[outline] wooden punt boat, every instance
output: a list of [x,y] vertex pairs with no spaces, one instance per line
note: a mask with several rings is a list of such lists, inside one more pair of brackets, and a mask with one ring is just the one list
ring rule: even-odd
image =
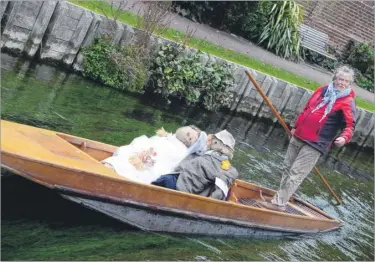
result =
[[66,134],[1,120],[1,163],[2,167],[16,174],[57,191],[64,197],[68,199],[141,229],[151,231],[204,235],[277,237],[287,235],[324,232],[334,230],[342,226],[342,222],[334,218],[313,205],[295,198],[290,199],[286,212],[272,211],[254,206],[255,201],[260,199],[260,190],[264,196],[272,197],[275,191],[250,183],[238,180],[232,185],[227,201],[223,201],[131,181],[119,175],[111,169],[104,166],[100,161],[110,156],[116,150],[114,146]]

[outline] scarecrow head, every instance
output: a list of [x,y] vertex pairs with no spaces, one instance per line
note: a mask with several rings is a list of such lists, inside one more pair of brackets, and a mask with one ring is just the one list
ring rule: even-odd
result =
[[235,140],[233,136],[226,130],[223,130],[211,136],[211,141],[209,145],[210,149],[224,154],[231,158],[233,157],[234,148],[235,144]]
[[192,125],[190,126],[185,126],[177,129],[175,133],[177,139],[181,141],[187,147],[189,147],[195,143],[199,137],[200,133],[200,129]]

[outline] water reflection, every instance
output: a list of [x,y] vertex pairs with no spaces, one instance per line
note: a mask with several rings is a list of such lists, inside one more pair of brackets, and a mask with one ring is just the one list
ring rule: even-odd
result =
[[[123,243],[129,256],[119,256],[110,250],[102,250],[96,259],[101,260],[113,259],[124,260],[131,258],[138,260],[169,260],[188,259],[237,260],[373,260],[374,210],[373,178],[374,166],[374,155],[367,152],[348,149],[333,151],[330,156],[320,159],[318,167],[334,189],[336,193],[342,197],[344,204],[338,207],[317,176],[313,174],[305,180],[297,194],[301,198],[317,205],[330,214],[344,221],[345,225],[341,230],[323,234],[280,240],[262,240],[218,238],[191,238],[135,231],[102,216],[98,217],[79,207],[72,209],[74,205],[56,197],[50,197],[51,192],[39,186],[32,186],[32,182],[24,182],[24,188],[19,189],[23,182],[13,178],[2,182],[3,193],[2,236],[2,256],[9,259],[26,259],[34,254],[33,258],[41,260],[46,257],[32,252],[41,248],[37,243],[30,248],[31,252],[23,258],[20,245],[9,245],[20,240],[17,236],[21,236],[31,228],[40,226],[40,220],[49,225],[37,234],[44,248],[52,252],[48,259],[90,259],[90,256],[77,252],[76,257],[56,255],[59,239],[80,238],[94,226],[96,234],[106,234],[106,239],[129,238],[133,245]],[[288,139],[284,131],[278,124],[268,121],[249,119],[243,116],[224,113],[207,113],[195,108],[186,108],[178,104],[167,110],[146,104],[137,96],[106,88],[75,75],[64,72],[48,66],[13,58],[2,53],[2,95],[1,100],[2,118],[18,122],[69,133],[117,145],[129,143],[133,138],[143,134],[152,135],[156,129],[162,126],[171,132],[181,125],[194,124],[212,134],[223,128],[227,128],[237,138],[237,146],[233,163],[239,171],[241,179],[257,183],[276,189],[280,180],[280,168],[288,143]],[[76,211],[75,223],[70,223],[63,214]],[[68,229],[74,233],[56,237],[55,232],[64,232]],[[142,248],[141,244],[150,240],[154,244]],[[91,241],[98,243],[104,239],[97,239],[94,234]],[[185,252],[179,256],[174,252],[182,248]],[[138,249],[144,250],[143,256],[138,256]],[[162,241],[167,241],[167,246],[161,246]],[[50,224],[59,224],[51,229]],[[20,192],[15,198],[14,191]]]

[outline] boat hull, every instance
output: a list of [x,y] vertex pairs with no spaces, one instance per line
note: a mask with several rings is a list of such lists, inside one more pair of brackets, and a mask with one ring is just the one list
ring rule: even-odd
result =
[[[323,211],[303,201],[293,198],[288,203],[286,213],[259,208],[253,204],[263,196],[272,197],[275,191],[237,179],[231,187],[227,201],[223,201],[128,180],[99,162],[105,158],[113,154],[117,147],[82,138],[43,129],[2,121],[1,130],[1,164],[3,168],[49,188],[57,190],[62,194],[80,198],[78,202],[84,205],[116,218],[120,220],[146,230],[189,234],[246,236],[257,232],[261,235],[279,236],[283,234],[294,234],[323,232],[338,229],[343,223]],[[194,223],[202,225],[195,228]]]
[[81,197],[61,194],[64,198],[88,208],[104,214],[122,222],[145,231],[174,233],[188,235],[226,236],[264,238],[279,238],[287,236],[294,236],[299,234],[295,232],[269,230],[250,225],[241,225],[237,223],[206,218],[189,216],[168,211],[157,211],[134,205],[125,205]]
[[[285,229],[268,229],[264,228],[244,222],[207,216],[200,214],[193,214],[170,209],[151,207],[147,205],[130,201],[122,201],[122,203],[111,199],[105,199],[93,196],[88,196],[78,191],[62,187],[56,186],[54,189],[65,199],[108,216],[121,222],[144,231],[191,235],[221,236],[246,237],[266,239],[273,238],[280,238],[290,236],[295,236],[307,233],[306,231],[296,232],[292,229],[289,231]],[[7,171],[5,178],[14,174]],[[315,233],[318,231],[311,231],[310,233]]]

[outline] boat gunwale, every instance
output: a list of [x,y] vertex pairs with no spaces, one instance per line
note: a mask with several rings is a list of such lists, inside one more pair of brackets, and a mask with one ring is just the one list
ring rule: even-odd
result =
[[[225,205],[232,208],[236,208],[252,210],[256,210],[262,212],[270,214],[278,215],[282,217],[291,217],[299,219],[314,221],[318,221],[327,223],[338,224],[343,223],[335,218],[330,219],[326,218],[312,217],[298,215],[275,211],[257,207],[245,205],[237,202],[225,201],[209,198],[202,196],[179,191],[169,189],[157,186],[150,184],[146,184],[135,181],[132,181],[123,177],[112,177],[104,175],[103,174],[65,166],[61,165],[57,165],[53,163],[33,158],[27,157],[20,155],[1,150],[2,154],[4,153],[14,157],[15,158],[21,158],[28,161],[61,169],[71,171],[89,176],[93,175],[101,179],[110,180],[126,184],[130,184],[135,185],[142,188],[142,190],[151,190],[174,195],[176,194],[185,197],[189,199],[193,199],[201,201],[206,203],[209,202],[221,205]],[[300,202],[304,204],[304,201],[300,200]],[[23,176],[27,178],[30,176]],[[52,185],[48,187],[55,187]],[[44,182],[43,185],[47,185]],[[3,163],[0,165],[4,166]]]

